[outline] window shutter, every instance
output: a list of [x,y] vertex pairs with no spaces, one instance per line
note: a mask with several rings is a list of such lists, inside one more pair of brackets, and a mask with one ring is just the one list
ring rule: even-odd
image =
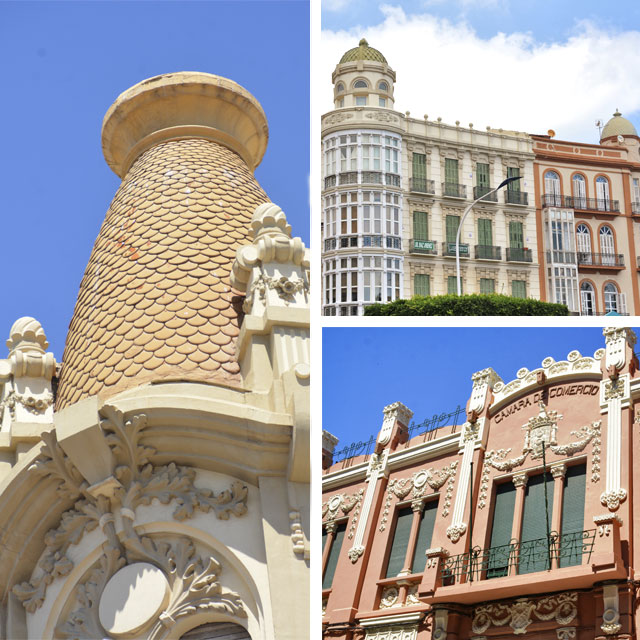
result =
[[477,222],[478,222],[478,245],[485,246],[492,246],[493,243],[492,238],[492,233],[491,220],[479,218]]
[[428,274],[415,274],[414,279],[414,295],[425,296],[430,296],[430,278]]
[[495,279],[481,278],[480,281],[480,294],[490,294],[495,293]]
[[328,559],[323,580],[323,589],[331,588],[344,537],[346,530],[347,522],[338,525],[336,531],[335,536]]
[[502,484],[497,484],[490,544],[490,555],[487,570],[487,579],[507,576],[510,553],[510,545],[515,503],[516,488],[510,480]]
[[520,280],[512,280],[512,296],[520,298],[526,298],[526,281]]
[[[520,177],[520,169],[517,167],[507,167],[507,178],[516,177]],[[512,182],[507,185],[507,191],[520,192],[520,184],[521,180],[517,180]]]
[[425,552],[431,545],[432,536],[435,522],[438,504],[438,500],[432,500],[426,503],[421,518],[417,540],[412,563],[412,573],[423,573],[426,565],[426,559]]
[[456,159],[445,158],[445,182],[451,184],[458,184],[458,160]]
[[398,575],[403,569],[410,535],[413,513],[411,507],[399,509],[391,550],[388,563],[386,577],[393,577]]
[[476,163],[476,178],[478,187],[489,187],[490,183],[489,176],[489,164],[481,163]]
[[414,180],[425,181],[426,179],[426,154],[421,154],[413,153],[412,162],[412,176]]
[[457,232],[460,220],[460,217],[455,215],[446,215],[446,243],[456,243],[456,238]]
[[[457,295],[457,276],[448,276],[447,281],[447,294]],[[461,293],[463,293],[464,285],[464,281],[461,274]]]
[[415,240],[428,240],[428,216],[426,212],[414,211],[413,216],[413,236]]
[[621,293],[619,294],[620,304],[620,311],[621,315],[627,315],[628,311],[627,310],[626,293]]
[[510,248],[524,248],[523,235],[523,223],[519,222],[511,221],[509,224],[509,232]]
[[[548,566],[546,539],[547,535],[545,509],[544,474],[539,474],[528,479],[525,496],[520,552],[520,559],[519,574],[528,573],[546,570]],[[548,507],[548,519],[551,524],[553,505],[554,483],[550,473],[548,473],[547,485]],[[542,541],[536,544],[530,541]]]
[[586,464],[581,464],[568,467],[565,475],[562,504],[562,517],[560,547],[560,567],[579,565],[582,563],[582,533],[584,529],[584,515],[586,480]]

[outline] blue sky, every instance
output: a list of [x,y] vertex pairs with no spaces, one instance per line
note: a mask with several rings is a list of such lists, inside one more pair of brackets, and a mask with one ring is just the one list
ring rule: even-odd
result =
[[592,356],[596,350],[604,346],[602,328],[362,328],[323,328],[323,407],[322,426],[340,439],[337,449],[376,434],[381,426],[384,406],[400,400],[414,412],[413,420],[418,423],[437,414],[453,412],[459,404],[463,409],[470,395],[472,373],[491,366],[507,384],[522,366],[532,370],[539,368],[544,357],[551,356],[557,361],[566,359],[569,352],[576,349],[586,356]]
[[396,109],[422,119],[424,114],[452,125],[458,119],[464,127],[470,122],[477,128],[493,127],[544,134],[552,128],[558,139],[597,143],[599,136],[596,119],[606,122],[617,108],[640,129],[640,3],[629,0],[611,3],[600,0],[394,0],[378,2],[367,0],[324,0],[323,5],[319,71],[324,83],[321,111],[332,109],[331,73],[343,52],[356,45],[361,37],[366,37],[370,45],[381,50],[396,73]]
[[283,208],[296,234],[309,244],[309,3],[304,0],[213,2],[108,1],[22,2],[0,1],[0,56],[4,81],[0,118],[3,125],[0,169],[3,185],[0,265],[4,279],[0,311],[0,341],[4,342],[14,321],[24,315],[36,317],[43,325],[56,358],[61,361],[66,333],[82,275],[107,208],[120,183],[102,157],[100,135],[103,115],[120,93],[141,80],[163,73],[185,70],[205,71],[233,79],[251,92],[263,106],[271,129],[268,149],[255,175],[271,199]]

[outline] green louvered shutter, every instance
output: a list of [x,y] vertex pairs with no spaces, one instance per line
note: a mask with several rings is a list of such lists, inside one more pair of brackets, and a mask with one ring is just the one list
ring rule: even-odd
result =
[[335,533],[335,537],[331,548],[327,563],[323,580],[323,589],[331,588],[338,560],[343,542],[347,524],[343,523],[338,525]]
[[584,529],[584,515],[586,480],[586,464],[568,466],[564,480],[562,507],[561,541],[560,546],[560,567],[578,565],[582,564],[582,533]]
[[[528,573],[546,570],[548,568],[547,535],[545,508],[544,473],[528,478],[525,496],[521,540],[519,574]],[[547,473],[548,520],[551,524],[553,507],[554,482],[551,473]]]
[[430,296],[430,278],[428,274],[414,274],[414,295],[425,296]]
[[426,503],[421,518],[417,540],[412,563],[412,573],[423,573],[426,565],[426,560],[425,551],[430,548],[437,510],[438,504],[438,500],[432,500]]
[[[520,186],[521,180],[515,180],[507,185],[507,190],[514,192],[520,192]],[[507,167],[507,178],[516,177],[520,177],[520,169],[516,167]]]
[[448,184],[457,184],[459,175],[458,168],[458,160],[456,159],[445,158],[445,182]]
[[[447,281],[447,293],[451,295],[457,295],[457,276],[448,276]],[[465,292],[464,291],[464,282],[461,277],[461,293]]]
[[413,153],[412,162],[412,177],[416,188],[422,191],[426,191],[426,154],[421,154]]
[[456,237],[460,221],[460,217],[455,215],[447,215],[445,223],[446,237],[446,243],[456,243]]
[[492,231],[492,221],[489,219],[484,219],[480,218],[477,220],[478,232],[478,245],[485,246],[493,246]]
[[523,235],[523,226],[522,222],[509,221],[509,246],[512,248],[524,248]]
[[526,298],[526,281],[516,280],[512,280],[512,296],[520,298]]
[[391,550],[388,563],[386,577],[393,577],[398,575],[403,569],[410,535],[413,513],[411,507],[401,509],[398,513]]
[[476,174],[477,186],[480,187],[488,188],[490,183],[489,178],[489,164],[483,163],[476,163]]
[[428,217],[426,212],[414,211],[413,216],[413,236],[414,240],[429,240],[428,231]]
[[515,487],[511,481],[497,485],[490,543],[490,555],[487,572],[487,579],[492,578],[506,576],[508,572],[510,553],[510,545],[514,513],[516,492]]

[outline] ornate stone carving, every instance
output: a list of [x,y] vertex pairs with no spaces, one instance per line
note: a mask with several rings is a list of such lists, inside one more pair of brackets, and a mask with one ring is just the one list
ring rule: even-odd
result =
[[515,487],[525,487],[528,480],[528,476],[526,472],[522,472],[513,475],[512,480]]
[[448,538],[455,544],[466,531],[467,529],[466,523],[461,523],[449,526],[446,531]]
[[301,516],[300,512],[294,510],[289,513],[290,522],[291,538],[294,554],[308,558],[309,554],[309,551],[305,544],[305,537],[302,525]]
[[480,424],[477,422],[473,423],[466,423],[464,427],[463,436],[463,442],[474,441],[476,440],[480,431]]
[[602,616],[601,630],[607,635],[615,635],[620,631],[621,627],[620,620],[619,604],[618,585],[607,585],[603,586],[603,602],[604,610]]
[[366,118],[374,120],[381,122],[394,123],[398,123],[398,118],[390,114],[383,112],[367,112],[365,115]]
[[437,470],[432,468],[424,469],[414,473],[410,478],[393,479],[388,483],[387,493],[379,528],[380,532],[385,531],[394,495],[398,500],[403,500],[411,493],[414,500],[423,498],[427,493],[427,487],[431,488],[434,492],[439,490],[448,479],[451,486],[447,488],[444,504],[444,509],[449,509],[458,460],[443,469]]
[[34,414],[40,414],[53,404],[53,395],[50,391],[46,390],[43,394],[36,396],[21,394],[11,391],[0,404],[0,416],[3,409],[9,409],[12,419],[16,418],[15,408],[17,404],[21,405],[27,411]]
[[414,584],[408,588],[407,595],[405,603],[405,606],[417,605],[422,604],[417,595],[419,586],[418,584]]
[[627,497],[627,491],[623,488],[616,490],[610,490],[602,493],[600,497],[601,503],[602,505],[607,507],[611,511],[616,511],[619,507],[621,503],[625,501]]
[[353,113],[338,113],[329,115],[324,118],[324,124],[327,125],[339,124],[339,123],[349,119],[354,118]]
[[566,464],[562,463],[553,464],[550,468],[551,474],[553,478],[564,478],[567,469]]
[[383,589],[380,602],[379,608],[381,609],[402,606],[402,603],[398,601],[399,599],[399,590],[396,586],[391,586]]
[[542,457],[542,446],[556,445],[557,425],[557,421],[563,417],[556,411],[548,411],[543,402],[539,402],[540,411],[538,415],[531,418],[522,428],[525,432],[525,438],[523,451],[530,451],[532,459],[536,459]]
[[389,442],[396,420],[405,425],[408,425],[414,413],[401,402],[396,402],[384,407],[383,412],[383,423],[377,439],[378,445],[386,446]]
[[576,627],[565,627],[563,628],[556,629],[557,640],[572,640],[576,638]]
[[394,625],[390,626],[386,625],[382,628],[367,629],[366,633],[365,640],[417,640],[417,625]]
[[619,398],[623,398],[625,394],[625,386],[623,378],[618,378],[615,380],[610,380],[604,381],[604,398],[605,402],[609,402],[610,400]]
[[567,625],[577,617],[577,592],[566,592],[534,601],[526,598],[519,598],[510,603],[497,603],[479,606],[474,609],[472,628],[473,633],[483,633],[493,625],[498,627],[510,625],[515,635],[525,634],[528,626],[533,622],[532,615],[543,621],[554,619],[559,625]]
[[57,493],[64,499],[76,499],[73,508],[63,513],[58,527],[49,531],[45,537],[45,551],[38,565],[38,570],[31,581],[14,586],[13,590],[28,611],[33,612],[42,605],[47,587],[56,577],[67,575],[74,566],[66,554],[68,547],[80,541],[84,534],[105,523],[105,536],[117,547],[114,519],[115,512],[134,514],[137,506],[150,504],[155,497],[162,504],[177,503],[172,516],[179,521],[192,517],[196,511],[208,512],[213,511],[219,519],[228,519],[232,515],[240,516],[246,513],[247,487],[239,482],[234,482],[229,489],[216,495],[209,490],[195,487],[195,470],[173,463],[156,467],[149,461],[156,449],[141,443],[146,416],[142,414],[125,418],[124,413],[106,404],[100,411],[105,439],[116,461],[114,475],[109,483],[113,490],[110,497],[90,492],[88,484],[58,444],[55,431],[43,433],[42,438],[45,443],[40,456],[30,469],[35,473],[58,481]]
[[362,555],[364,551],[365,547],[361,545],[353,546],[348,552],[348,556],[351,561],[354,565]]

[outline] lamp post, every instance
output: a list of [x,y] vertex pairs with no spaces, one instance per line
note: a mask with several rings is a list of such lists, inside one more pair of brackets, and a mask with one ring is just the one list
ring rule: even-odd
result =
[[460,236],[464,221],[466,217],[475,204],[504,187],[510,183],[521,179],[523,176],[517,176],[504,179],[499,186],[484,194],[469,205],[465,210],[460,221],[456,235],[456,267],[457,289],[457,295],[461,296],[461,285],[460,262],[459,247],[460,249]]

